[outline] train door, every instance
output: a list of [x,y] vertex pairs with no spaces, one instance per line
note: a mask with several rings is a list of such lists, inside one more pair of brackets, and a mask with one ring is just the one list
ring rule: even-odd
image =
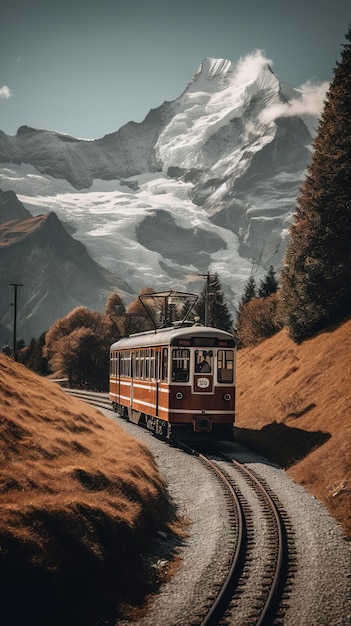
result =
[[159,388],[161,380],[161,354],[159,350],[156,350],[155,353],[155,387],[156,391],[155,404],[155,416],[158,417],[159,411]]
[[212,394],[214,391],[213,379],[214,371],[214,356],[212,350],[201,349],[197,349],[194,354],[195,358],[193,381],[193,393],[205,393]]

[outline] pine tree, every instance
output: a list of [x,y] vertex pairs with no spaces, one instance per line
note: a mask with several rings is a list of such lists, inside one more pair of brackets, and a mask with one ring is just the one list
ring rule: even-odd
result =
[[207,285],[204,287],[194,308],[195,313],[199,316],[202,323],[205,323],[205,314],[206,302],[208,302],[208,325],[217,328],[228,331],[230,331],[232,326],[232,321],[227,304],[225,302],[223,293],[219,277],[217,273],[209,274],[208,287],[208,298],[207,295]]
[[245,345],[243,341],[238,339],[241,332],[242,326],[244,325],[245,307],[252,299],[256,298],[256,284],[254,276],[251,274],[245,285],[243,294],[239,302],[238,307],[236,313],[236,337],[238,341],[239,346]]
[[254,298],[256,298],[256,285],[255,280],[253,275],[250,275],[250,276],[245,285],[243,294],[240,300],[238,307],[237,313],[237,317],[238,319],[244,306]]
[[282,277],[281,301],[285,320],[290,336],[296,341],[300,341],[326,327],[329,323],[338,321],[351,312],[351,120],[351,26],[346,36],[347,43],[343,46],[340,62],[336,66],[314,144],[314,151],[307,177],[302,187],[293,224],[290,229],[291,239],[287,248]]
[[267,274],[264,279],[260,281],[260,286],[258,292],[258,297],[261,298],[261,297],[265,298],[277,292],[278,288],[278,282],[276,278],[275,271],[272,264],[269,269]]

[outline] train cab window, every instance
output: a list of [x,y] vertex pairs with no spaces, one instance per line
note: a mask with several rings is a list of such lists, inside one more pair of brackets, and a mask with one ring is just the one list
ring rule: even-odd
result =
[[231,350],[218,350],[217,359],[217,379],[219,383],[233,383],[234,377],[234,352]]
[[168,348],[163,348],[162,351],[162,361],[161,370],[162,374],[161,378],[163,382],[167,382],[168,380]]
[[185,382],[189,382],[189,371],[190,357],[190,353],[188,349],[173,349],[172,354],[172,381]]
[[195,350],[195,373],[213,373],[213,351],[201,350]]

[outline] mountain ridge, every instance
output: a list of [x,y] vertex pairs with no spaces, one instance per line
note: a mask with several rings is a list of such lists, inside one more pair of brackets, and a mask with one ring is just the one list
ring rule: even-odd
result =
[[[268,60],[259,51],[236,62],[221,59],[205,58],[179,97],[150,111],[142,122],[129,122],[114,133],[95,140],[84,140],[49,131],[21,127],[14,138],[0,132],[0,189],[13,191],[33,216],[53,211],[75,238],[83,243],[93,260],[127,284],[134,296],[146,285],[160,291],[169,288],[201,292],[204,283],[198,274],[218,272],[233,318],[246,281],[253,271],[258,281],[272,264],[278,272],[284,256],[289,227],[297,196],[311,158],[313,147],[313,128],[317,126],[318,116],[304,107],[304,93],[276,78]],[[188,243],[193,240],[194,255]]]
[[82,243],[73,239],[66,231],[55,214],[51,212],[44,215],[22,219],[15,219],[0,223],[0,286],[2,293],[9,292],[9,301],[2,299],[0,303],[0,318],[5,328],[0,328],[1,343],[8,342],[12,325],[13,311],[9,306],[11,297],[9,283],[21,283],[21,288],[18,294],[18,336],[28,341],[45,331],[58,319],[77,306],[82,305],[92,309],[103,309],[110,293],[115,290],[124,295],[128,294],[128,285],[119,280],[91,259]]

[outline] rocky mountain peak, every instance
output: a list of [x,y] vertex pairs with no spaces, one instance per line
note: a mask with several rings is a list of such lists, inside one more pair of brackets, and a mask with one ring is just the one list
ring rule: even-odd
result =
[[[14,138],[0,132],[0,189],[14,191],[33,216],[53,211],[94,260],[129,287],[133,296],[146,285],[158,290],[170,289],[195,291],[203,288],[203,280],[198,276],[207,270],[218,273],[233,316],[247,279],[254,270],[258,281],[272,264],[278,271],[284,255],[291,216],[312,155],[311,115],[307,124],[302,105],[292,106],[297,100],[303,101],[303,92],[281,81],[272,71],[272,63],[259,51],[233,62],[225,59],[205,58],[179,97],[150,111],[141,123],[130,122],[115,132],[95,141],[81,140],[51,131],[43,131],[22,127]],[[54,249],[55,226],[51,233],[51,253]],[[55,252],[58,264],[63,259]],[[66,298],[66,309],[72,302]]]

